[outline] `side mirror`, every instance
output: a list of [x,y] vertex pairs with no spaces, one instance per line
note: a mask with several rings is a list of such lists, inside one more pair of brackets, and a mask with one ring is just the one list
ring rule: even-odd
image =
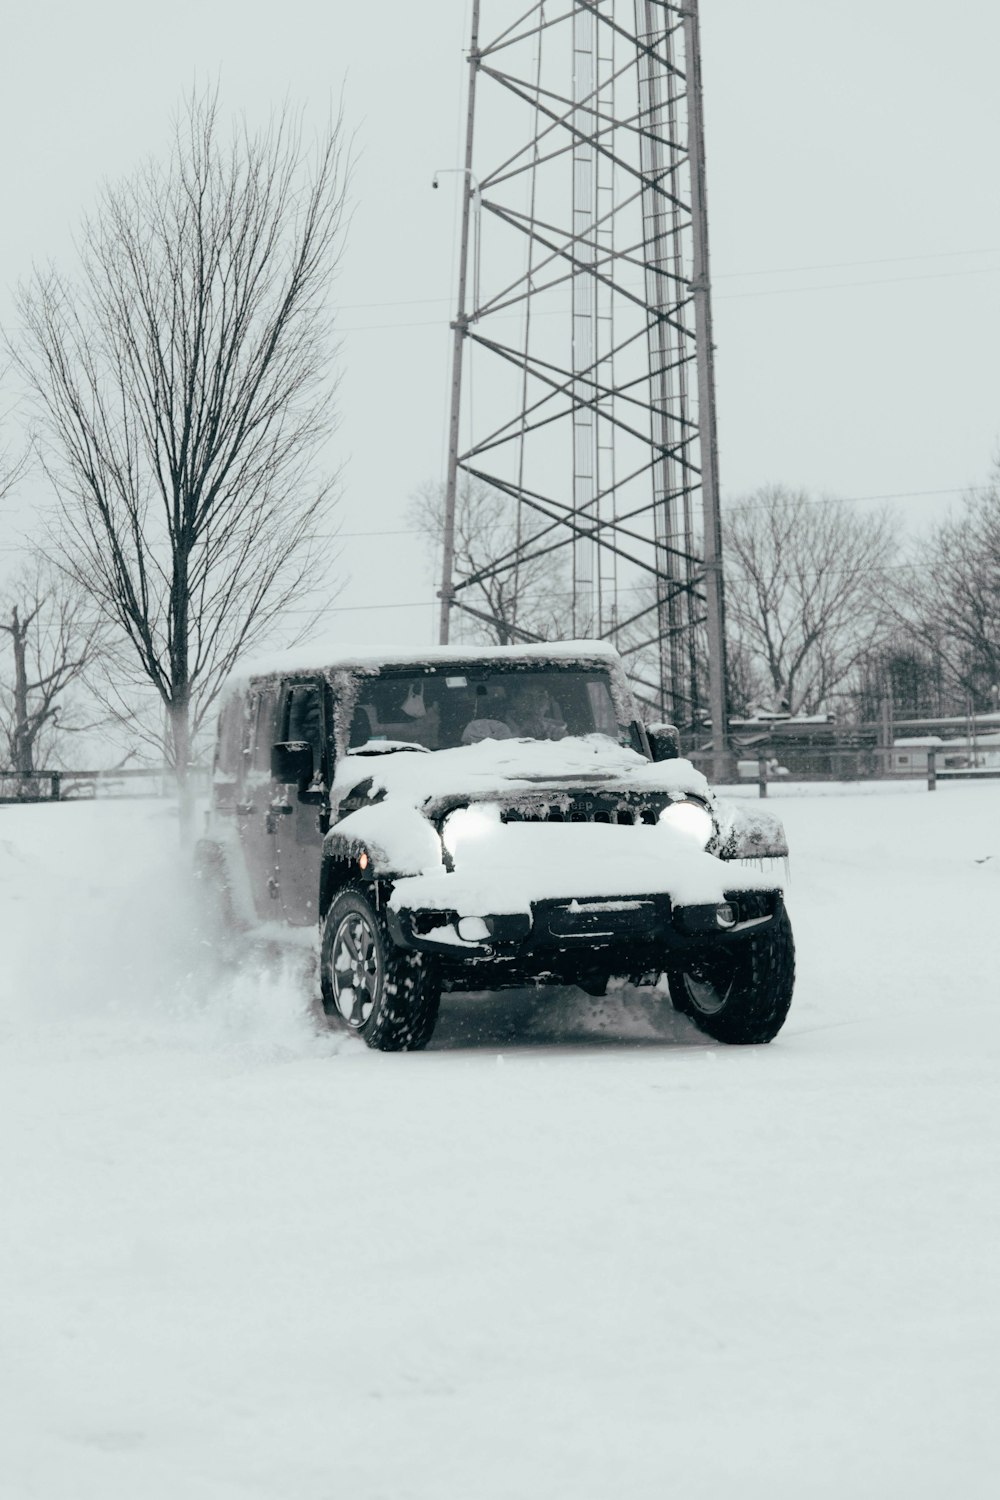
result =
[[680,757],[679,733],[675,726],[665,722],[658,722],[645,726],[654,762],[660,762]]
[[314,767],[312,746],[306,741],[294,741],[271,745],[271,777],[282,784],[295,784],[297,788],[303,788],[312,780]]

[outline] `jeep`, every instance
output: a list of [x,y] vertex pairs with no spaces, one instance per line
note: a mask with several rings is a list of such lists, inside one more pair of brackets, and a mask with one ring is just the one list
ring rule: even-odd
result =
[[259,663],[230,680],[223,691],[207,830],[197,849],[198,875],[232,931],[267,924],[317,932],[323,1006],[333,1019],[379,1050],[421,1049],[432,1036],[442,992],[571,983],[600,996],[613,976],[660,990],[708,1036],[729,1043],[768,1043],[788,1013],[794,981],[794,943],[776,865],[788,854],[783,830],[772,814],[721,801],[679,749],[672,726],[641,723],[618,653],[604,643],[584,641],[532,646],[305,654]]

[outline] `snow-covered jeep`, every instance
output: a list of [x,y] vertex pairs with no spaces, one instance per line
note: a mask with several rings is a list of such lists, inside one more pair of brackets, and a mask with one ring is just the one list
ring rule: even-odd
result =
[[198,872],[230,923],[243,929],[269,922],[305,930],[318,923],[322,993],[326,1011],[378,1049],[400,1050],[424,1047],[433,1032],[442,990],[485,990],[546,983],[573,984],[600,995],[613,975],[660,989],[707,1034],[726,1043],[766,1043],[779,1031],[790,1005],[794,976],[793,942],[777,870],[788,849],[775,817],[716,799],[702,775],[679,754],[671,727],[641,724],[619,657],[602,642],[572,642],[524,648],[446,648],[290,657],[261,664],[229,682],[222,699],[208,829],[198,848]]

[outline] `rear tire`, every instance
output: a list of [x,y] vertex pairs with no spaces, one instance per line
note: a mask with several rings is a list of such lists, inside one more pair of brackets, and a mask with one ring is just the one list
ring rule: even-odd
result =
[[440,982],[432,962],[421,954],[400,949],[392,942],[382,913],[374,907],[365,889],[352,884],[339,892],[325,918],[321,949],[321,979],[324,1009],[334,1020],[361,1037],[370,1048],[386,1051],[420,1050],[428,1044],[436,1022],[440,1003]]
[[767,1043],[775,1037],[786,1019],[792,998],[795,973],[794,943],[788,913],[783,909],[769,925],[748,936],[681,955],[667,970],[672,1001],[676,1009],[688,1016],[701,1031],[720,1042],[741,1045]]

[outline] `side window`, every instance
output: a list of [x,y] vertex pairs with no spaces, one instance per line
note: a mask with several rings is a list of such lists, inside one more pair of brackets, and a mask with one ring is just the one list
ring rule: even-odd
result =
[[293,685],[288,691],[285,704],[284,727],[284,740],[289,741],[306,741],[312,748],[314,773],[322,768],[324,759],[324,726],[321,688],[317,683]]

